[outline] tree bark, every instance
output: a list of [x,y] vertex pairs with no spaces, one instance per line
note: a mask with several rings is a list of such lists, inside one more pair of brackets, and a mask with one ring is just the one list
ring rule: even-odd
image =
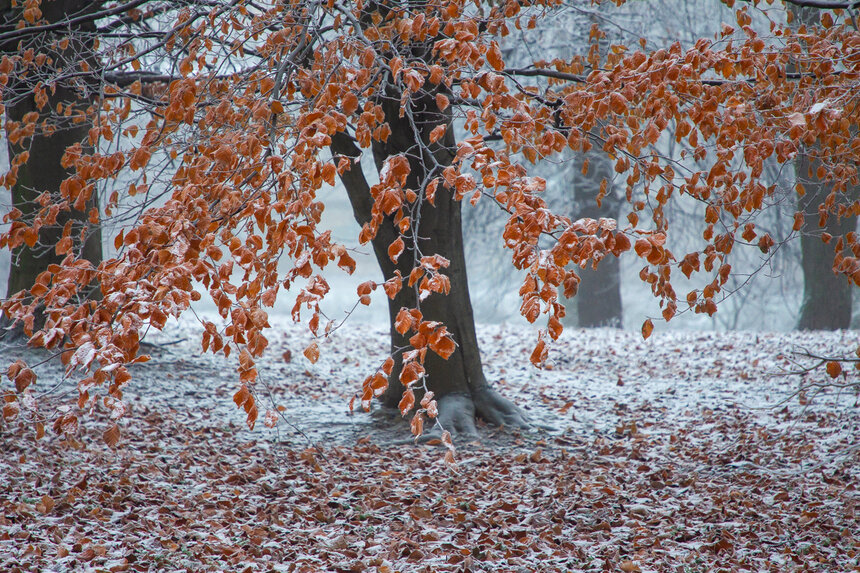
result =
[[[33,137],[16,145],[11,144],[7,136],[6,143],[10,159],[23,150],[29,150],[29,160],[19,167],[17,181],[11,190],[13,206],[22,212],[21,220],[33,221],[42,207],[35,200],[44,191],[51,193],[54,205],[61,202],[60,185],[72,172],[62,167],[61,160],[67,148],[76,143],[86,143],[91,125],[85,122],[75,124],[65,117],[65,121],[61,124],[55,123],[56,131],[48,135],[38,127]],[[66,256],[56,254],[54,247],[62,237],[63,229],[68,222],[71,226],[75,254],[97,266],[102,259],[101,230],[87,219],[90,208],[98,208],[98,198],[95,191],[83,210],[60,211],[55,224],[41,226],[37,244],[32,248],[23,245],[12,252],[6,298],[24,290],[29,290],[35,283],[36,277],[53,264],[59,265]],[[81,102],[81,97],[77,88],[59,83],[49,90],[47,106],[39,109],[32,91],[32,82],[19,81],[4,91],[6,121],[20,122],[27,113],[51,114],[60,102],[65,106]],[[61,52],[50,49],[50,42],[57,39],[53,34],[46,34],[37,40],[42,49],[54,58],[54,69],[71,68],[83,59],[89,60],[93,69],[91,39],[85,35],[93,30],[92,23],[80,24],[80,30],[64,31],[72,40],[69,47]],[[42,16],[50,23],[61,22],[69,14],[80,14],[84,11],[97,9],[99,2],[86,2],[82,0],[68,0],[42,3]],[[0,46],[2,53],[14,53],[18,51],[18,42]],[[38,310],[34,324],[36,329],[41,328],[44,322],[43,312]],[[20,335],[20,329],[16,327],[12,332]],[[84,241],[79,240],[82,230],[85,237]],[[75,32],[84,33],[76,38]]]
[[[576,296],[572,299],[565,300],[565,306],[575,303],[575,325],[582,328],[609,327],[621,328],[623,321],[623,311],[621,295],[620,263],[617,257],[609,256],[601,260],[596,270],[589,266],[577,271],[581,279]],[[595,148],[585,153],[578,154],[571,164],[573,182],[572,191],[574,198],[573,218],[617,218],[622,202],[615,195],[612,184],[614,173],[613,165],[603,150]],[[601,183],[605,179],[607,183],[606,193],[598,206]],[[582,170],[585,160],[589,160],[587,173],[583,174]]]
[[[804,184],[806,194],[798,199],[798,208],[804,215],[804,224],[800,232],[804,292],[797,325],[798,330],[832,330],[849,328],[851,323],[853,286],[848,278],[837,274],[833,271],[834,250],[833,243],[825,244],[821,239],[823,232],[838,237],[857,229],[857,216],[839,218],[831,212],[824,228],[819,226],[819,207],[832,190],[832,185],[818,179],[817,172],[820,162],[812,159],[803,148],[794,161],[796,180]],[[815,25],[820,21],[821,10],[812,3],[793,2],[789,8],[795,16],[795,24]],[[846,193],[837,197],[836,204],[849,204],[860,197],[860,185],[847,188]],[[796,72],[795,64],[789,63],[787,72]]]
[[[820,237],[826,232],[835,237],[840,237],[857,229],[857,216],[840,218],[831,212],[824,227],[819,227],[819,207],[831,191],[832,186],[818,179],[815,174],[819,165],[819,161],[811,161],[808,155],[804,153],[795,160],[795,169],[798,181],[804,181],[806,194],[799,199],[799,208],[804,214],[804,224],[801,230],[802,269],[804,281],[804,292],[797,326],[798,330],[833,330],[849,328],[851,323],[853,286],[850,279],[833,271],[834,251],[833,245],[836,239],[826,245]],[[860,187],[855,186],[837,200],[837,204],[855,201],[860,194]]]
[[[420,308],[424,319],[444,323],[458,345],[455,352],[446,360],[431,352],[426,355],[425,367],[428,387],[436,395],[440,426],[456,435],[476,436],[475,416],[497,425],[524,427],[528,425],[525,415],[512,403],[502,397],[490,387],[483,373],[468,286],[460,207],[451,190],[439,184],[433,205],[423,200],[420,205],[420,217],[412,218],[419,238],[417,247],[422,256],[439,254],[451,262],[444,272],[452,283],[449,295],[432,294],[419,304],[416,291],[405,285],[389,304],[392,354],[396,361],[383,402],[387,406],[397,406],[404,389],[399,380],[403,348],[409,346],[408,339],[395,331],[394,320],[401,308]],[[439,111],[432,93],[415,102],[413,112],[414,126],[407,116],[400,117],[399,95],[390,93],[380,102],[392,133],[385,143],[374,142],[373,153],[377,168],[381,168],[387,158],[400,154],[408,157],[411,171],[404,187],[418,191],[428,176],[441,175],[441,170],[453,161],[455,145],[450,110]],[[360,151],[347,134],[338,134],[333,138],[332,150],[335,155],[353,158],[352,168],[341,175],[353,208],[356,220],[361,226],[371,220],[372,201],[369,186],[358,162]],[[386,217],[372,242],[375,255],[386,280],[394,276],[397,269],[406,278],[413,268],[416,246],[407,236],[402,237],[407,246],[395,264],[388,255],[388,248],[400,235],[391,217]],[[429,132],[442,122],[449,128],[442,140],[429,145]],[[423,152],[419,140],[425,143]]]

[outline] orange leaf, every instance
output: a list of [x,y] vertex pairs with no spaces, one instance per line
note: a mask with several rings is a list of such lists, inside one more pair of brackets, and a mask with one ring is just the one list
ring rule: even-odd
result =
[[340,257],[337,264],[340,268],[344,269],[348,274],[352,274],[355,270],[356,266],[355,260],[348,254],[344,253]]
[[415,436],[420,436],[423,431],[423,417],[420,413],[416,413],[413,417],[410,425],[412,434]]
[[383,287],[389,299],[393,300],[402,287],[402,279],[399,271],[395,271],[396,275],[386,281],[383,285]]
[[395,329],[399,334],[404,335],[409,331],[412,325],[412,317],[406,308],[401,308],[395,320]]
[[829,361],[826,365],[826,369],[828,374],[831,378],[835,378],[839,376],[842,372],[841,364],[835,361]]
[[400,376],[400,380],[403,385],[407,387],[418,380],[423,376],[425,371],[423,366],[416,362],[410,362],[403,367]]
[[794,223],[792,229],[795,231],[799,231],[803,225],[804,221],[804,212],[797,212],[794,216]]
[[553,340],[557,340],[563,331],[563,327],[561,323],[558,318],[554,315],[549,317],[548,326],[548,331],[550,335]]
[[530,357],[530,362],[535,365],[539,365],[546,359],[547,351],[545,342],[542,338],[541,340],[539,340]]
[[760,239],[758,243],[758,247],[763,253],[767,253],[770,249],[775,243],[769,234],[764,234]]
[[647,256],[651,252],[652,247],[651,243],[647,239],[641,238],[636,241],[634,248],[635,251],[638,256],[643,257]]
[[500,70],[504,69],[504,63],[500,49],[497,43],[494,40],[487,52],[486,56],[487,60],[490,64],[495,70]]
[[427,186],[425,190],[425,198],[430,204],[435,206],[435,194],[438,186],[439,180],[438,178],[434,178]]
[[103,434],[103,439],[108,446],[112,448],[115,447],[119,440],[121,434],[119,428],[117,424],[112,424]]
[[330,163],[326,163],[323,167],[321,173],[323,180],[330,185],[335,185],[336,168],[334,164]]
[[788,116],[789,124],[793,126],[801,127],[806,126],[806,118],[802,113],[798,112],[794,112]]
[[433,391],[427,391],[424,395],[420,402],[421,408],[427,408],[433,399],[435,395]]
[[414,393],[411,389],[407,389],[404,393],[399,403],[398,407],[402,415],[405,416],[414,407],[415,399]]
[[246,385],[243,384],[238,391],[234,394],[233,399],[234,403],[239,407],[242,407],[243,405],[248,399],[250,397],[250,393]]
[[378,396],[384,393],[388,386],[388,381],[386,377],[381,374],[377,372],[370,380],[369,385],[373,392],[374,396]]
[[306,358],[313,364],[317,362],[320,354],[317,342],[314,342],[306,348],[303,353]]
[[55,504],[55,500],[51,496],[47,495],[43,495],[40,501],[36,503],[35,508],[41,513],[47,514],[54,508]]
[[436,354],[447,360],[454,352],[456,348],[455,342],[448,336],[442,336],[436,342],[431,342],[430,347]]
[[651,319],[647,319],[643,324],[641,329],[643,337],[643,339],[647,339],[651,334],[653,330],[653,324]]
[[402,60],[399,56],[394,58],[389,61],[389,67],[391,71],[392,78],[396,78],[399,72],[402,67]]
[[402,238],[398,237],[388,248],[388,254],[390,258],[393,262],[397,262],[397,260],[403,251],[404,251],[405,245]]
[[426,270],[422,267],[418,266],[411,271],[409,277],[408,282],[408,286],[412,287],[424,274]]
[[362,296],[369,295],[378,285],[373,281],[366,281],[357,286],[357,295]]
[[394,359],[389,356],[384,362],[381,368],[385,375],[387,376],[391,374],[394,364]]
[[21,392],[29,386],[36,380],[36,376],[33,370],[29,368],[23,368],[15,377],[15,384],[17,392]]
[[670,300],[667,306],[663,310],[662,314],[664,318],[667,322],[671,320],[674,316],[676,312],[677,308],[676,303]]
[[629,238],[625,234],[618,232],[615,236],[615,245],[613,250],[613,254],[617,255],[623,252],[628,251],[631,247],[631,243]]
[[26,363],[19,359],[14,362],[9,366],[7,371],[7,375],[9,379],[14,380],[18,375],[22,369],[27,368]]
[[358,109],[359,103],[357,96],[351,92],[347,92],[343,97],[342,102],[342,106],[343,110],[346,115],[350,115]]
[[433,143],[439,140],[444,134],[446,132],[447,126],[443,124],[444,125],[439,125],[432,130],[429,136],[429,142]]

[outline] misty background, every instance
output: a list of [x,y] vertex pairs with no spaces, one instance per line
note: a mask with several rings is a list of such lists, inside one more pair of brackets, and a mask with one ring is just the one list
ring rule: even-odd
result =
[[[737,247],[732,255],[733,274],[725,290],[734,292],[720,303],[715,317],[684,312],[686,292],[702,286],[706,276],[688,279],[675,269],[672,280],[679,297],[679,314],[668,324],[662,320],[658,303],[638,274],[644,263],[635,256],[622,256],[618,268],[621,302],[620,328],[638,330],[646,318],[653,318],[657,329],[735,330],[785,331],[796,327],[803,291],[800,245],[795,236],[766,258],[758,249]],[[733,22],[732,11],[716,0],[633,0],[620,7],[575,5],[564,7],[527,34],[516,30],[501,43],[508,67],[522,67],[537,59],[568,58],[596,49],[603,58],[615,43],[638,49],[640,37],[646,39],[646,50],[669,46],[678,40],[686,49],[701,37],[715,39],[721,22]],[[509,252],[503,246],[502,234],[507,214],[485,198],[473,206],[464,200],[462,204],[470,291],[476,322],[530,326],[519,313],[520,300],[517,292],[525,274],[513,268]],[[359,246],[357,239],[360,230],[341,184],[322,189],[317,198],[326,205],[320,230],[332,229],[332,239],[349,247],[358,267],[351,276],[332,265],[322,273],[332,288],[321,306],[328,318],[339,322],[348,315],[351,322],[388,324],[387,300],[381,288],[373,293],[371,307],[356,306],[356,288],[361,282],[383,280],[369,244]],[[601,179],[606,175],[610,183],[603,210],[624,228],[630,207],[623,197],[626,174],[615,174],[603,152],[598,149],[588,153],[589,174],[581,173],[583,157],[570,152],[528,166],[531,174],[547,179],[546,201],[556,212],[575,219],[592,209]],[[666,206],[671,235],[669,246],[679,260],[688,251],[699,249],[703,227],[702,205],[678,196]],[[791,235],[792,213],[798,209],[790,192],[785,194],[785,202],[771,205],[756,225],[770,233],[778,244]],[[789,190],[794,183],[794,170],[774,163],[766,169],[770,182]],[[280,291],[273,313],[288,314],[302,285],[297,282],[292,292]],[[0,288],[5,294],[10,261],[9,250],[0,250]],[[670,132],[660,141],[661,153],[675,158],[680,151]],[[105,257],[113,256],[113,237],[119,229],[103,228]],[[202,287],[203,298],[192,308],[212,315],[216,308]],[[370,184],[378,181],[369,151],[362,160]],[[578,326],[576,300],[567,302],[567,326]],[[0,209],[4,213],[12,209],[9,190],[0,189]],[[781,6],[756,13],[758,17],[783,18]],[[854,296],[852,328],[860,327],[857,296]],[[8,167],[6,144],[0,147],[0,170]],[[605,38],[597,40],[590,33],[594,24],[607,33]],[[131,180],[119,179],[112,184],[124,189]],[[538,79],[530,79],[522,83],[546,87]],[[108,197],[110,189],[100,189],[101,197]],[[601,267],[612,264],[608,258],[601,263]]]

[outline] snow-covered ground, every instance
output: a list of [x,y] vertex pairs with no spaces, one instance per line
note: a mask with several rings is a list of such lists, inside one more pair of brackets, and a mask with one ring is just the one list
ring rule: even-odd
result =
[[[856,390],[824,391],[813,400],[811,389],[802,398],[795,396],[801,385],[830,381],[822,368],[803,377],[787,373],[816,362],[796,353],[835,357],[851,354],[860,342],[858,331],[762,333],[738,331],[725,333],[680,331],[656,332],[646,341],[637,333],[612,329],[567,329],[552,348],[546,368],[538,370],[527,362],[536,340],[535,330],[504,324],[478,326],[478,335],[486,376],[504,394],[524,406],[538,423],[581,435],[615,431],[619,403],[625,405],[626,418],[649,422],[647,411],[659,412],[660,425],[679,425],[688,413],[706,409],[746,411],[770,426],[785,418],[785,413],[814,412],[823,407],[856,424],[858,415]],[[361,381],[386,359],[389,344],[387,327],[350,320],[321,344],[321,357],[314,365],[301,355],[313,339],[306,328],[280,316],[273,316],[269,350],[259,365],[261,382],[288,401],[287,413],[298,426],[313,433],[317,418],[303,419],[303,411],[323,409],[351,424],[363,424],[364,413],[346,416],[348,399],[360,388]],[[129,389],[129,401],[160,399],[164,394],[153,394],[147,370],[164,366],[175,373],[169,387],[205,397],[206,407],[231,410],[232,403],[222,404],[193,371],[204,366],[218,374],[219,384],[231,388],[237,384],[234,362],[199,353],[200,326],[192,319],[184,319],[161,332],[152,332],[146,340],[156,345],[152,361],[137,370],[148,382]],[[238,411],[230,418],[240,422],[242,417]],[[289,362],[282,357],[286,351],[292,355]],[[205,317],[218,323],[217,317]]]
[[[351,321],[322,343],[320,361],[311,365],[301,354],[312,339],[304,327],[273,316],[269,351],[259,363],[258,407],[285,406],[284,417],[273,431],[259,422],[252,432],[230,398],[239,386],[234,361],[200,353],[198,324],[188,318],[146,338],[153,360],[137,367],[124,395],[130,406],[117,449],[110,450],[100,441],[106,418],[99,412],[84,418],[81,433],[73,441],[52,437],[33,443],[31,430],[13,425],[0,428],[0,443],[7,454],[0,463],[0,570],[171,570],[387,571],[585,571],[600,569],[631,571],[708,571],[723,567],[760,571],[848,571],[860,566],[860,399],[857,374],[835,380],[850,387],[837,389],[820,369],[805,376],[786,374],[812,362],[794,353],[835,356],[852,352],[860,339],[858,332],[765,333],[657,332],[645,342],[638,334],[610,329],[567,331],[553,348],[545,370],[528,365],[535,332],[506,325],[482,325],[478,330],[486,374],[498,390],[524,408],[536,425],[554,429],[514,432],[481,425],[479,443],[457,443],[457,466],[445,467],[439,447],[408,445],[408,426],[346,407],[363,379],[383,361],[388,345],[387,328]],[[74,388],[60,380],[57,365],[40,365],[37,391],[53,389],[44,404],[75,401]],[[33,351],[4,347],[0,359],[39,359]]]

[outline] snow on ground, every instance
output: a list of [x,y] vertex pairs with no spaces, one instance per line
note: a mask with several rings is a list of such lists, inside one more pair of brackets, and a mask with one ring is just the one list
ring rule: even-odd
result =
[[[384,359],[388,345],[387,329],[350,321],[323,343],[321,359],[312,366],[301,354],[311,339],[305,328],[273,316],[269,350],[260,364],[259,400],[285,406],[285,418],[274,431],[259,423],[252,432],[230,398],[238,386],[234,362],[199,352],[199,325],[188,319],[150,336],[152,361],[136,368],[126,395],[130,408],[118,449],[110,450],[99,440],[107,418],[99,411],[85,419],[81,434],[73,439],[47,438],[34,444],[29,428],[0,426],[0,570],[279,571],[715,571],[847,571],[860,569],[860,407],[856,375],[843,380],[854,387],[815,391],[814,383],[828,383],[827,374],[785,375],[798,367],[796,350],[827,357],[851,352],[860,339],[856,331],[825,333],[656,333],[646,342],[638,334],[613,330],[571,330],[553,347],[547,367],[539,371],[528,364],[535,332],[508,325],[482,325],[478,331],[487,376],[504,395],[519,403],[541,429],[516,433],[482,425],[480,443],[457,443],[457,467],[445,467],[439,447],[399,445],[409,437],[407,423],[391,424],[384,414],[348,413],[349,398]],[[38,367],[40,391],[56,386],[47,401],[73,401],[76,395],[53,364]],[[9,346],[0,352],[8,362],[23,352]],[[39,355],[23,350],[24,358],[35,364]]]

